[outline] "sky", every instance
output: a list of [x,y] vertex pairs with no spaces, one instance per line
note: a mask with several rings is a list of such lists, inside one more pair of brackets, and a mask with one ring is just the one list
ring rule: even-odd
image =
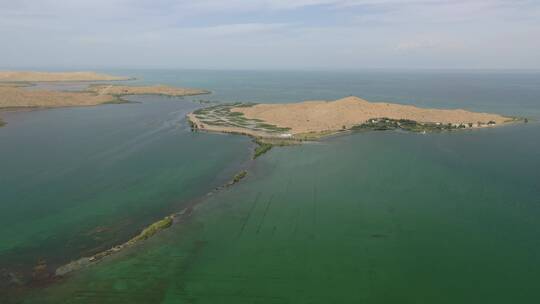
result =
[[0,0],[0,68],[79,68],[191,68],[214,69],[426,69],[540,69],[540,0],[191,0]]

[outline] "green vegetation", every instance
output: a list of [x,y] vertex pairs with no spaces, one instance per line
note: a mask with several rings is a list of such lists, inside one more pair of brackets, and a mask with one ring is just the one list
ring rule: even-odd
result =
[[300,141],[307,141],[318,140],[323,137],[333,135],[345,130],[338,130],[340,131],[332,130],[324,130],[326,131],[317,132],[313,132],[299,133],[294,135],[295,140]]
[[163,219],[156,222],[147,227],[138,235],[130,240],[129,243],[133,243],[148,239],[160,231],[170,227],[172,225],[173,221],[173,217],[172,216],[168,216]]
[[[457,124],[427,123],[420,123],[412,120],[404,119],[394,120],[396,119],[382,118],[373,118],[362,124],[358,125],[352,127],[351,130],[373,130],[377,131],[392,130],[400,129],[412,132],[435,132],[459,129],[472,128],[474,123],[463,124],[455,125]],[[487,125],[494,125],[496,122],[490,121]]]
[[351,128],[354,130],[360,130],[365,129],[379,131],[389,130],[393,130],[399,128],[397,121],[384,118],[380,119],[371,119],[364,123],[360,125],[354,126]]
[[220,104],[196,110],[192,113],[203,123],[209,125],[240,128],[256,131],[270,133],[282,133],[290,130],[290,128],[284,128],[265,123],[259,119],[249,119],[245,117],[243,113],[232,111],[233,108],[242,107],[250,107],[256,104],[252,103],[234,103],[230,104]]
[[251,107],[255,105],[255,103],[235,103],[234,106],[237,107]]
[[0,119],[0,127],[5,126],[3,125],[7,125],[6,124],[4,121]]
[[232,185],[233,184],[237,183],[245,177],[247,176],[247,171],[244,170],[235,175],[232,181]]
[[257,138],[253,141],[257,144],[257,146],[254,151],[253,160],[260,156],[264,154],[270,150],[274,147],[281,147],[286,146],[297,145],[301,143],[301,141],[294,138],[285,139],[279,138]]
[[255,159],[260,156],[271,150],[274,145],[270,143],[262,142],[258,140],[256,140],[257,146],[254,151],[254,154],[253,159]]
[[278,127],[277,126],[265,123],[256,123],[256,128],[258,129],[262,129],[267,131],[276,132],[285,132],[290,130],[290,128],[286,128]]
[[128,100],[122,99],[121,96],[113,95],[113,99],[109,101],[104,102],[103,104],[119,104],[132,103],[136,103],[138,102],[133,102]]

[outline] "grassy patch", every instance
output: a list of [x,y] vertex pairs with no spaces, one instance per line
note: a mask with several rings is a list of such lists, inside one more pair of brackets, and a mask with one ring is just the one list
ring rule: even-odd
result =
[[255,105],[255,103],[237,103],[233,104],[234,106],[235,107],[240,107],[238,108],[247,107],[251,107]]
[[232,185],[233,184],[237,183],[245,177],[247,176],[247,171],[243,170],[245,171],[242,171],[235,175],[232,181]]
[[257,143],[257,147],[255,148],[254,153],[253,159],[255,159],[260,156],[266,153],[273,148],[273,144],[262,142],[257,140],[256,143]]
[[338,133],[341,131],[329,130],[324,130],[326,131],[316,132],[311,132],[295,134],[295,138],[301,141],[305,141],[318,140],[323,137],[333,135]]
[[145,228],[140,234],[133,238],[128,242],[133,243],[148,239],[160,231],[168,228],[172,225],[173,221],[173,220],[172,216],[168,216],[158,221]]
[[[436,132],[453,130],[460,129],[472,128],[474,124],[470,123],[466,124],[461,124],[457,125],[453,124],[429,123],[420,123],[412,120],[404,119],[398,119],[400,120],[385,118],[373,118],[359,125],[353,126],[351,130],[359,131],[364,130],[373,130],[377,131],[392,130],[400,129],[412,132]],[[487,124],[490,125],[494,125],[494,121]]]
[[193,112],[200,121],[209,125],[214,125],[234,127],[242,128],[250,130],[271,133],[285,132],[291,130],[288,128],[283,128],[268,124],[261,120],[257,119],[247,119],[243,113],[233,111],[231,110],[237,107],[250,107],[254,105],[250,103],[246,104],[242,103],[235,103],[231,104],[221,104],[199,109]]
[[113,95],[114,98],[111,100],[105,102],[102,104],[119,104],[132,103],[136,103],[131,101],[122,99],[120,96]]
[[244,116],[244,114],[240,112],[230,112],[229,116],[233,117],[237,116],[242,117]]

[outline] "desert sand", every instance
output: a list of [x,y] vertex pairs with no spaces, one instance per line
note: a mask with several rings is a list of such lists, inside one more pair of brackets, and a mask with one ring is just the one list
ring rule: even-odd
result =
[[357,97],[349,97],[330,102],[324,101],[308,101],[299,103],[283,104],[260,104],[250,107],[233,108],[232,111],[243,113],[247,119],[260,119],[277,126],[290,128],[292,134],[337,130],[350,128],[374,118],[407,119],[422,123],[461,124],[473,123],[475,126],[479,121],[483,124],[493,121],[497,124],[501,124],[509,120],[510,118],[495,114],[470,112],[461,109],[449,110],[419,108],[414,106],[388,103],[379,103],[369,102]]
[[0,82],[55,82],[78,81],[109,81],[128,80],[133,78],[114,76],[92,72],[45,72],[23,71],[0,71]]
[[[461,109],[429,109],[412,106],[382,102],[369,102],[357,97],[348,97],[333,101],[307,101],[298,103],[280,104],[258,104],[251,106],[241,106],[231,108],[229,113],[241,113],[243,118],[247,121],[255,121],[261,124],[271,126],[270,130],[277,128],[287,129],[287,131],[273,132],[261,132],[261,128],[242,127],[228,122],[220,125],[209,121],[207,117],[191,114],[188,117],[196,129],[221,132],[246,134],[257,137],[278,138],[306,138],[306,134],[313,134],[317,136],[332,134],[339,131],[348,130],[365,123],[383,118],[394,120],[410,120],[421,124],[448,125],[457,128],[477,128],[504,124],[515,120],[496,114],[472,112]],[[227,121],[226,117],[221,121]]]
[[[104,78],[108,80],[119,80],[120,78],[92,73],[34,73],[28,74],[28,72],[0,72],[0,111],[4,110],[38,108],[49,108],[83,106],[93,106],[108,103],[115,103],[128,102],[121,97],[127,95],[157,94],[177,97],[211,93],[209,91],[197,89],[183,88],[177,88],[160,85],[154,86],[134,86],[94,85],[90,86],[84,91],[69,91],[49,90],[36,88],[32,88],[33,82],[39,82],[43,79],[47,79],[47,81],[74,81],[103,80]],[[5,125],[0,119],[0,126]]]
[[22,108],[41,107],[48,108],[74,106],[91,106],[115,101],[116,97],[109,95],[100,95],[89,92],[68,92],[41,90],[27,90],[23,88],[16,87],[0,86],[0,109],[5,108]]
[[208,91],[199,89],[183,88],[178,88],[161,85],[149,86],[130,86],[108,85],[93,85],[88,88],[88,91],[96,93],[101,95],[105,94],[118,96],[129,95],[155,95],[180,96],[189,96],[193,95],[206,94],[211,93]]
[[88,106],[97,105],[110,102],[119,102],[123,101],[120,96],[127,95],[156,94],[174,96],[183,96],[209,93],[208,91],[196,89],[176,88],[164,86],[138,87],[121,86],[103,85],[90,87],[87,91],[78,92],[70,91],[55,91],[39,89],[34,89],[30,90],[17,84],[5,84],[0,83],[0,109],[5,108],[18,108],[41,107],[45,108],[75,106]]

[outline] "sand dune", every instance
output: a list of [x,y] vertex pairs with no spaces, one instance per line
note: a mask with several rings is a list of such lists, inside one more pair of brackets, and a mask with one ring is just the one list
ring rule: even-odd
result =
[[308,101],[299,103],[281,104],[260,104],[250,107],[242,107],[234,108],[230,111],[243,113],[247,119],[260,119],[270,124],[291,129],[290,134],[318,132],[347,129],[375,118],[406,119],[421,123],[464,124],[472,123],[475,127],[480,122],[487,125],[491,120],[497,124],[502,124],[511,119],[510,118],[495,114],[470,112],[461,109],[451,110],[431,109],[419,108],[414,106],[386,103],[379,103],[369,102],[357,97],[349,97],[333,101]]
[[101,95],[103,94],[116,95],[137,95],[148,94],[174,96],[188,96],[192,95],[207,94],[211,92],[199,89],[183,88],[179,88],[166,86],[162,85],[148,86],[129,86],[107,85],[95,85],[89,87],[87,90]]
[[0,108],[19,108],[42,107],[50,108],[55,107],[80,106],[90,106],[115,101],[116,97],[109,95],[100,95],[89,92],[66,92],[42,90],[27,90],[15,87],[4,87],[0,86]]
[[132,78],[114,76],[92,72],[45,72],[23,71],[0,71],[0,82],[42,82],[87,81],[107,81],[128,80]]
[[110,102],[122,102],[121,96],[128,95],[155,94],[171,96],[185,96],[210,93],[208,91],[196,89],[170,87],[161,85],[153,86],[137,86],[133,87],[127,86],[101,85],[90,86],[86,91],[63,91],[36,89],[25,89],[26,84],[14,83],[0,83],[0,109],[5,108],[18,108],[41,107],[47,108],[56,107],[79,106],[88,106],[97,105]]

